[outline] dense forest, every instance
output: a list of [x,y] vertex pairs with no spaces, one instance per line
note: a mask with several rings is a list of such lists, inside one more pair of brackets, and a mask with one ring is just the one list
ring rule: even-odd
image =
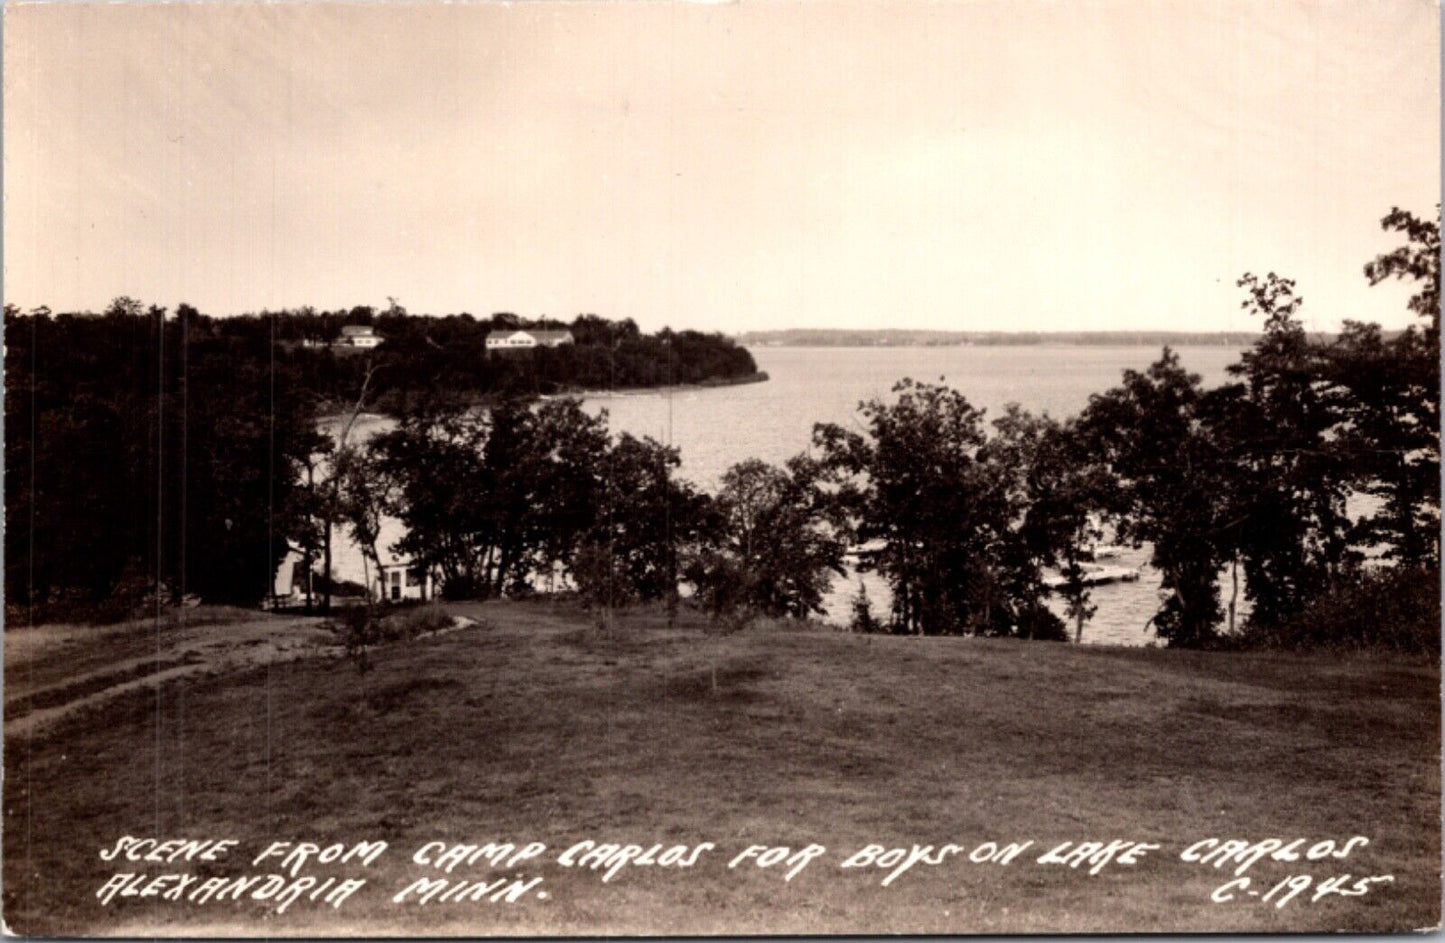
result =
[[[308,309],[223,318],[207,317],[184,303],[172,311],[119,297],[102,314],[5,310],[6,600],[21,605],[87,602],[121,614],[162,583],[178,598],[190,592],[220,602],[253,603],[261,599],[286,548],[306,541],[309,498],[298,490],[332,449],[316,429],[316,417],[357,406],[398,414],[437,399],[463,404],[589,388],[600,389],[743,380],[757,374],[751,354],[721,335],[667,331],[644,335],[634,323],[584,315],[569,324],[524,321],[514,315],[427,317],[410,315],[398,306],[320,313]],[[485,342],[490,331],[533,327],[570,329],[575,342],[561,347],[488,353]],[[385,340],[372,351],[331,346],[347,325],[369,325]]]
[[[893,590],[890,611],[875,615],[864,597],[855,608],[854,629],[912,634],[1078,638],[1093,611],[1084,566],[1101,538],[1148,547],[1163,584],[1152,627],[1169,646],[1324,645],[1439,651],[1439,223],[1396,210],[1382,222],[1403,244],[1364,266],[1368,281],[1406,280],[1418,323],[1387,336],[1378,326],[1351,322],[1330,338],[1306,333],[1296,283],[1275,273],[1240,278],[1241,304],[1262,329],[1221,386],[1207,390],[1167,346],[1155,364],[1094,395],[1081,414],[1063,420],[1013,407],[991,421],[956,388],[901,379],[890,398],[862,403],[856,422],[816,426],[812,450],[777,467],[755,460],[735,464],[712,495],[677,477],[678,451],[646,438],[615,434],[571,398],[538,400],[535,393],[570,386],[695,380],[686,369],[750,372],[751,357],[717,337],[666,333],[646,339],[634,327],[585,318],[572,323],[576,347],[488,359],[470,320],[365,313],[387,340],[374,354],[333,355],[303,342],[327,339],[352,317],[307,314],[219,321],[120,302],[100,318],[7,312],[6,601],[42,609],[72,601],[123,608],[185,596],[255,604],[289,549],[329,575],[330,534],[344,531],[379,565],[380,520],[396,516],[407,530],[395,550],[436,575],[447,598],[474,598],[566,587],[602,613],[638,600],[677,606],[684,594],[723,623],[816,614],[852,543],[881,548],[862,565],[876,568]],[[392,396],[396,427],[363,443],[317,434],[318,412]],[[489,409],[453,394],[489,393]],[[1069,624],[1047,604],[1057,593]]]
[[[275,331],[274,340],[295,362],[301,382],[327,402],[347,404],[369,371],[371,397],[389,411],[398,411],[404,403],[442,393],[485,398],[520,395],[545,395],[573,391],[738,381],[757,376],[757,367],[747,350],[719,334],[667,330],[645,335],[631,319],[616,321],[585,313],[569,323],[552,320],[531,321],[503,312],[481,320],[470,315],[415,316],[393,302],[385,309],[358,307],[345,312],[318,313],[308,308],[244,319],[254,331]],[[489,353],[485,342],[490,333],[532,328],[570,331],[575,342],[561,346]],[[365,357],[332,345],[349,325],[369,325],[385,341]],[[242,334],[246,328],[226,319],[213,322],[217,331]]]

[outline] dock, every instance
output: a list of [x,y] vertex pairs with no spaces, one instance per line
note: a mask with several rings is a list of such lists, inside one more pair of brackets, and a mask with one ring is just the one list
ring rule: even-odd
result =
[[[1130,567],[1108,567],[1083,565],[1082,582],[1085,586],[1103,585],[1119,582],[1136,582],[1142,577],[1139,569]],[[1052,589],[1065,587],[1069,581],[1061,573],[1044,577],[1044,585]]]

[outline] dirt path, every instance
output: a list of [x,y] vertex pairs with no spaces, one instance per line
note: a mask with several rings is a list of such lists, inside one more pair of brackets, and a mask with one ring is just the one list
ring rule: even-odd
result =
[[[183,677],[228,672],[309,657],[339,657],[343,651],[321,618],[259,615],[232,621],[168,621],[162,624],[134,622],[111,627],[45,626],[5,631],[4,731],[6,738],[28,735],[97,702],[130,691]],[[430,634],[439,635],[475,624],[474,620],[455,615],[452,626]]]

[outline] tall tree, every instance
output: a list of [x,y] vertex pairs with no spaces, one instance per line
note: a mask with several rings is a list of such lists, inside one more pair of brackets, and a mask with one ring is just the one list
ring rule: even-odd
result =
[[414,564],[440,573],[443,594],[450,598],[470,598],[494,593],[502,538],[496,526],[506,523],[506,509],[498,509],[485,462],[497,412],[484,413],[452,405],[430,406],[404,416],[396,428],[373,439],[369,446],[381,470],[396,482],[398,516],[407,531],[394,547],[397,552],[410,556]]
[[832,424],[815,427],[814,439],[832,473],[852,479],[841,497],[855,512],[858,538],[883,542],[876,565],[893,590],[892,621],[895,631],[914,634],[994,633],[1010,619],[1006,561],[1000,551],[1006,541],[1013,513],[1007,477],[981,453],[987,438],[982,414],[961,393],[946,386],[904,379],[893,387],[898,399],[889,404],[876,399],[860,405],[867,436]]
[[1012,404],[994,424],[997,434],[988,451],[1010,475],[1013,483],[1015,584],[1014,594],[1019,601],[1019,632],[1030,637],[1051,638],[1059,636],[1054,617],[1043,608],[1042,567],[1055,567],[1065,580],[1057,590],[1075,627],[1075,641],[1082,640],[1083,625],[1094,613],[1083,565],[1093,558],[1093,549],[1103,536],[1098,519],[1107,502],[1109,479],[1073,422],[1063,424],[1045,415],[1038,418]]
[[1364,271],[1371,285],[1393,278],[1413,282],[1417,290],[1408,301],[1408,309],[1425,319],[1425,330],[1438,348],[1441,299],[1440,290],[1441,268],[1440,207],[1437,203],[1434,219],[1423,219],[1395,206],[1381,221],[1382,230],[1400,233],[1405,239],[1405,244],[1366,263]]
[[[844,527],[837,517],[836,506],[821,487],[824,471],[820,463],[798,455],[781,468],[753,459],[732,466],[724,475],[716,501],[723,558],[713,553],[694,566],[691,579],[695,586],[721,580],[730,590],[712,594],[722,599],[737,595],[749,606],[767,615],[800,617],[823,612],[823,600],[835,575],[843,575]],[[739,585],[735,570],[746,574],[741,594],[732,593],[731,587]]]
[[1292,280],[1270,273],[1263,278],[1247,273],[1238,283],[1247,293],[1241,307],[1264,320],[1262,337],[1228,371],[1242,382],[1235,386],[1211,392],[1201,401],[1201,411],[1224,455],[1231,484],[1219,500],[1229,506],[1226,538],[1244,566],[1246,595],[1252,603],[1252,622],[1271,625],[1287,618],[1332,584],[1349,558],[1347,502],[1350,470],[1334,443],[1339,416],[1323,374],[1321,348],[1310,341],[1297,315],[1302,303]]
[[601,496],[594,524],[585,541],[603,561],[613,599],[621,603],[630,599],[665,600],[675,593],[679,575],[679,561],[703,539],[709,525],[709,499],[674,473],[681,461],[678,450],[648,437],[638,438],[624,432],[608,451],[602,471]]
[[609,456],[604,417],[589,417],[573,399],[538,404],[511,398],[483,410],[458,403],[429,405],[405,417],[395,430],[376,438],[371,445],[379,473],[397,484],[391,502],[408,531],[395,548],[441,573],[443,593],[454,598],[495,595],[529,587],[575,565],[578,553],[597,526],[598,508],[605,503],[604,474]]
[[1081,419],[1080,429],[1114,479],[1108,509],[1124,541],[1152,544],[1151,564],[1161,572],[1165,598],[1152,621],[1160,637],[1175,646],[1200,646],[1214,639],[1221,616],[1217,574],[1230,555],[1227,496],[1230,465],[1200,412],[1203,398],[1199,377],[1184,370],[1176,353],[1166,347],[1160,359],[1143,372],[1126,370],[1121,386],[1093,396]]
[[1382,227],[1404,235],[1406,244],[1369,262],[1364,271],[1372,285],[1393,277],[1415,283],[1416,290],[1407,306],[1425,321],[1387,340],[1377,326],[1350,322],[1327,354],[1328,376],[1340,392],[1344,421],[1338,445],[1359,475],[1359,487],[1378,499],[1379,509],[1364,520],[1356,536],[1361,542],[1381,545],[1388,556],[1406,565],[1439,565],[1440,420],[1440,228],[1437,205],[1435,220],[1424,220],[1397,208],[1383,219]]

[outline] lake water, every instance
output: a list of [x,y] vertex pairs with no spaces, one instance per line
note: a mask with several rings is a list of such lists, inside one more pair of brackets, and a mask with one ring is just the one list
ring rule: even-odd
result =
[[[582,405],[594,414],[606,409],[611,429],[649,436],[681,449],[681,474],[706,490],[714,490],[727,467],[752,456],[776,463],[809,448],[814,423],[835,422],[861,429],[857,404],[871,398],[889,399],[892,386],[901,377],[947,382],[993,418],[1010,402],[1063,419],[1083,409],[1090,395],[1118,384],[1123,369],[1143,369],[1159,356],[1159,348],[1141,346],[1099,347],[1049,346],[1019,347],[959,347],[921,348],[752,348],[758,367],[771,375],[768,382],[718,388],[589,395]],[[1095,587],[1092,592],[1098,611],[1084,629],[1084,642],[1137,645],[1155,640],[1144,627],[1157,608],[1159,577],[1146,566],[1147,550],[1129,550],[1108,564],[1141,568],[1141,581]],[[1181,362],[1211,386],[1226,381],[1226,367],[1239,359],[1239,347],[1180,347]],[[851,597],[858,592],[860,576],[852,574],[836,583],[827,603],[830,621],[846,622]],[[338,578],[362,581],[363,559],[356,547],[340,546],[334,564]],[[887,612],[888,588],[874,574],[861,576],[877,615]],[[387,420],[368,418],[358,424],[357,433],[364,436],[384,427]],[[392,521],[383,545],[400,536],[400,527]]]

